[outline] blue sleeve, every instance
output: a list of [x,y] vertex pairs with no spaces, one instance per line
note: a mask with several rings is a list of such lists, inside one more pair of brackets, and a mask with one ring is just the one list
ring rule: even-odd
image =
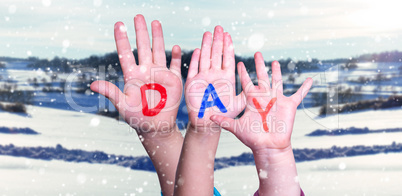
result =
[[221,196],[221,195],[215,187],[214,188],[214,196]]

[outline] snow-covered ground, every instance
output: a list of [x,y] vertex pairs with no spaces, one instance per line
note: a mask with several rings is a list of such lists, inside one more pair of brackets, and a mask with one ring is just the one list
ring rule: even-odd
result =
[[[59,161],[46,161],[5,156],[0,156],[0,166],[2,191],[4,195],[107,195],[152,195],[159,194],[159,187],[156,174],[152,172],[138,171],[112,165],[80,163],[70,163]],[[39,107],[29,106],[28,110],[29,116],[0,112],[1,126],[12,127],[29,127],[42,134],[38,135],[1,134],[0,144],[8,144],[12,143],[16,146],[49,146],[54,147],[58,143],[69,149],[98,150],[113,154],[137,156],[146,154],[136,135],[126,124],[110,118],[90,114]],[[401,154],[381,154],[375,155],[304,162],[297,164],[301,184],[307,195],[365,195],[398,195],[397,186],[402,177]],[[323,123],[329,119],[315,120],[310,118],[300,109],[297,114],[292,142],[294,148],[326,148],[334,145],[341,146],[389,144],[393,141],[402,142],[402,133],[379,133],[359,135],[308,137],[304,135],[322,126],[315,121]],[[258,180],[254,166],[243,166],[223,169],[215,172],[215,185],[223,195],[250,195],[258,188]],[[402,114],[399,109],[392,110],[370,111],[348,114],[343,114],[339,116],[340,127],[347,127],[392,128],[399,127]],[[223,131],[216,157],[225,157],[238,155],[249,150],[228,132]],[[40,185],[45,185],[50,188],[43,189]],[[24,190],[19,187],[24,184]]]
[[156,173],[128,169],[123,167],[99,164],[79,163],[75,163],[59,161],[45,161],[18,157],[0,156],[0,195],[15,196],[30,195],[44,196],[59,195],[68,196],[113,195],[158,195],[159,185],[157,178]]
[[[5,156],[0,156],[0,173],[1,195],[36,195],[40,196],[55,195],[137,195],[160,195],[160,190],[156,173],[135,170],[109,165],[65,162],[61,161],[46,161]],[[356,196],[364,195],[369,196],[395,196],[400,195],[400,183],[402,179],[402,157],[398,154],[380,154],[365,156],[340,158],[299,163],[297,165],[300,183],[303,190],[307,195],[316,195],[337,196],[341,195]],[[252,195],[258,187],[257,173],[254,166],[241,166],[223,169],[215,172],[215,186],[222,195],[237,196]]]
[[300,182],[303,189],[307,195],[346,195],[351,196],[364,195],[368,196],[375,195],[379,196],[383,195],[390,196],[394,196],[401,195],[401,190],[400,183],[402,180],[402,156],[399,154],[384,154],[365,156],[341,158],[307,162],[297,164]]
[[13,144],[17,146],[48,146],[55,147],[58,143],[69,149],[79,149],[91,151],[96,150],[100,150],[109,153],[123,155],[130,155],[134,156],[143,155],[147,155],[135,132],[125,123],[114,119],[97,115],[85,113],[34,106],[27,106],[29,115],[28,116],[5,112],[0,112],[0,117],[1,121],[0,126],[11,127],[28,127],[40,133],[40,135],[6,134],[2,134],[0,138],[0,144]]
[[[51,161],[37,160],[19,157],[0,156],[0,195],[159,195],[159,184],[155,173],[133,170],[114,165],[64,162],[55,160]],[[11,144],[32,147],[45,146],[54,147],[59,144],[68,149],[80,149],[88,151],[98,150],[110,154],[133,156],[147,155],[135,132],[125,123],[114,119],[87,113],[36,106],[27,106],[28,115],[17,114],[0,111],[0,127],[30,127],[40,135],[0,134],[0,145]],[[307,195],[400,195],[398,190],[402,174],[401,158],[400,154],[379,154],[375,155],[340,158],[297,163],[299,178],[303,189]],[[292,138],[293,148],[328,148],[333,146],[376,145],[389,145],[394,141],[398,143],[402,143],[402,132],[353,135],[308,137],[307,134],[319,129],[332,129],[353,127],[360,128],[366,127],[371,130],[402,127],[402,115],[401,108],[382,110],[372,110],[329,116],[323,118],[317,117],[319,108],[301,108],[297,112]],[[222,169],[215,172],[215,185],[223,195],[252,195],[258,186],[258,180],[254,166],[242,166]],[[217,157],[237,156],[244,152],[251,152],[229,132],[223,130],[217,153]],[[24,65],[18,65],[5,72],[0,72],[3,77],[10,77],[23,87],[30,75],[39,74],[35,71],[24,71]],[[330,74],[324,81],[318,72],[304,73],[297,77],[295,83],[299,84],[307,77],[313,76],[318,81],[317,86],[313,91],[322,92],[326,90],[325,81],[335,80],[339,77]],[[355,70],[358,75],[371,73],[379,67],[370,63],[359,70]],[[63,95],[47,97],[52,94],[43,94],[44,102],[49,102],[53,99],[62,100]],[[85,100],[86,96],[82,95],[78,100],[91,101]],[[394,85],[400,88],[401,82]],[[381,65],[385,68],[389,65]]]
[[[381,154],[377,155],[340,158],[305,162],[297,164],[299,179],[302,188],[306,195],[335,196],[343,195],[354,196],[360,196],[364,195],[369,196],[394,196],[401,195],[400,190],[400,183],[402,180],[402,156],[399,154]],[[254,166],[243,166],[219,170],[215,172],[215,185],[222,194],[229,195],[251,195],[258,188],[258,182],[257,173]]]
[[[119,155],[134,156],[147,155],[135,132],[126,123],[110,118],[92,114],[33,106],[28,106],[28,116],[5,112],[0,112],[0,126],[11,127],[30,127],[41,135],[6,134],[2,134],[0,138],[0,144],[4,145],[12,143],[16,146],[28,146],[32,147],[41,146],[45,146],[54,147],[59,144],[68,149],[80,149],[88,151],[100,150],[106,153]],[[402,142],[402,132],[388,133],[378,133],[357,135],[309,137],[305,135],[317,129],[321,129],[325,128],[324,126],[335,128],[346,128],[354,126],[360,128],[368,127],[369,129],[400,128],[402,124],[400,120],[402,116],[400,109],[390,109],[388,110],[373,110],[348,114],[342,114],[321,119],[313,118],[307,115],[304,110],[298,110],[296,116],[292,139],[292,144],[294,148],[328,148],[333,146],[376,145],[389,145],[394,141],[398,143]],[[217,157],[237,156],[244,152],[250,152],[250,150],[241,143],[230,132],[222,131],[220,142],[217,153]],[[314,108],[311,109],[314,113]]]

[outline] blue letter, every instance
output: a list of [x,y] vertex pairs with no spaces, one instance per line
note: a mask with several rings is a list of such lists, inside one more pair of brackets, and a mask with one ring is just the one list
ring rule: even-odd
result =
[[[224,105],[223,105],[216,92],[215,89],[212,84],[209,84],[205,91],[200,108],[198,116],[198,118],[203,118],[205,110],[205,109],[210,107],[217,106],[222,113],[226,113],[227,111],[227,110]],[[209,96],[211,93],[212,99],[212,101],[208,101]]]

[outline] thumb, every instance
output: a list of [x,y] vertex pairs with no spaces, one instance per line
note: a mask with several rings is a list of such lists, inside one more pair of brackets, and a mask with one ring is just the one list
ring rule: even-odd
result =
[[234,109],[236,112],[236,116],[238,115],[245,109],[246,105],[246,96],[244,91],[243,90],[240,94],[235,96],[234,101],[235,104],[234,105],[235,108]]
[[121,90],[115,85],[112,83],[105,81],[100,80],[102,81],[97,81],[93,82],[90,86],[91,90],[100,94],[104,96],[109,99],[116,108],[117,109],[119,110],[119,104],[121,100],[124,100],[125,94],[123,94]]
[[291,97],[296,103],[300,104],[302,100],[307,94],[311,87],[313,83],[313,79],[311,78],[307,78],[299,89],[298,89],[296,93],[291,96]]
[[210,120],[217,124],[221,127],[229,131],[234,134],[235,134],[235,120],[231,118],[226,117],[218,115],[212,115],[210,118]]

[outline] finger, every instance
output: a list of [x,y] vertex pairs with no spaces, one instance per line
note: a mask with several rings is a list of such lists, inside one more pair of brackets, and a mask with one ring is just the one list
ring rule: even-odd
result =
[[193,78],[196,74],[197,76],[199,63],[200,55],[200,48],[199,50],[198,48],[194,50],[192,55],[188,71],[187,78],[188,79]]
[[230,34],[228,32],[224,33],[224,38],[223,57],[222,69],[227,69],[230,71],[234,71],[235,69],[235,59],[233,43]]
[[136,34],[136,40],[138,53],[138,57],[139,63],[140,65],[153,63],[152,62],[152,55],[150,46],[150,42],[146,24],[144,17],[142,15],[138,14],[138,15],[134,17],[134,22]]
[[259,88],[263,88],[268,90],[270,89],[270,85],[268,73],[267,73],[264,60],[262,55],[260,52],[256,52],[254,56],[256,67],[256,71],[258,82],[258,84]]
[[152,33],[152,49],[153,63],[160,66],[165,66],[166,68],[166,57],[164,43],[163,33],[161,25],[159,21],[156,20],[151,23]]
[[112,83],[105,81],[94,81],[90,86],[91,90],[100,94],[104,96],[110,100],[115,107],[118,111],[121,106],[120,103],[120,100],[124,100],[125,96],[117,86]]
[[244,91],[243,91],[238,95],[236,96],[234,100],[236,104],[236,107],[238,108],[235,108],[236,112],[236,116],[242,112],[245,108],[247,103],[246,100],[246,95]]
[[281,93],[283,92],[283,89],[282,78],[280,65],[278,61],[273,61],[272,64],[272,89]]
[[123,73],[125,80],[132,74],[134,73],[133,69],[137,68],[134,56],[128,39],[125,25],[121,22],[117,22],[114,27],[114,33],[117,51],[119,58],[119,59]]
[[217,115],[212,115],[210,118],[210,120],[217,124],[221,127],[231,132],[236,135],[235,132],[235,120],[231,118],[226,117]]
[[202,44],[201,49],[200,63],[199,68],[199,72],[206,71],[210,68],[210,60],[211,50],[212,38],[212,34],[209,32],[205,32],[203,36]]
[[248,74],[244,64],[243,62],[239,62],[238,65],[238,70],[242,87],[244,93],[247,95],[247,92],[254,86]]
[[170,64],[170,70],[176,74],[177,75],[181,77],[181,49],[178,45],[174,45],[172,49],[172,58]]
[[307,94],[311,87],[313,83],[313,79],[311,78],[307,78],[302,85],[297,91],[296,93],[291,96],[291,99],[299,105],[304,98]]
[[223,28],[220,26],[216,26],[214,32],[212,47],[211,54],[211,63],[210,68],[215,69],[222,69],[222,60],[223,42]]

